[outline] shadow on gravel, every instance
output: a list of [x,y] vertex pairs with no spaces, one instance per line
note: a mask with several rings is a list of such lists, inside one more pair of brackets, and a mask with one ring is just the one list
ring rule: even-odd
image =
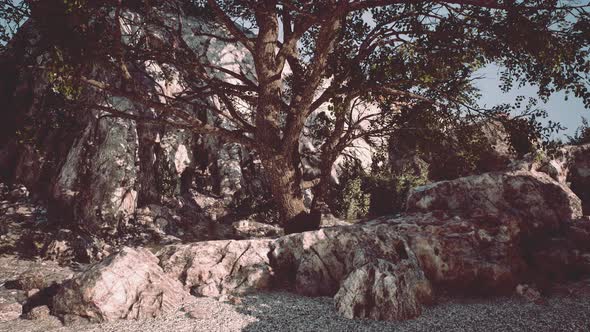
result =
[[472,299],[459,299],[438,304],[425,309],[422,315],[416,319],[402,322],[358,320],[351,320],[340,317],[334,306],[330,297],[310,298],[283,292],[275,293],[263,293],[244,297],[242,304],[235,306],[236,311],[242,314],[254,317],[258,320],[246,326],[242,331],[406,331],[590,331],[590,296],[556,296],[549,298],[546,304],[540,305],[526,302],[518,298]]

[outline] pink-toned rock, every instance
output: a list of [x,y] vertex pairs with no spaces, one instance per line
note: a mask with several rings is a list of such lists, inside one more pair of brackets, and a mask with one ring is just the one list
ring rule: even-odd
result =
[[520,244],[522,222],[513,216],[497,215],[487,215],[471,216],[451,215],[437,211],[432,213],[422,213],[410,214],[397,218],[374,223],[377,232],[395,232],[403,235],[407,240],[411,251],[415,253],[426,276],[435,286],[460,292],[479,293],[496,293],[512,289],[525,273],[527,268],[523,249]]
[[226,294],[241,294],[270,288],[273,271],[269,264],[268,254],[272,240],[260,239],[258,240],[243,240],[239,241],[229,240],[200,242],[186,245],[171,245],[164,248],[157,254],[160,259],[160,264],[169,276],[180,280],[194,295],[210,296],[214,297]]
[[22,305],[15,301],[10,301],[6,302],[0,302],[0,322],[5,322],[19,318],[22,313]]
[[103,261],[92,266],[84,272],[72,279],[64,283],[53,300],[53,313],[59,316],[72,315],[84,317],[92,321],[107,321],[125,318],[132,319],[155,317],[161,314],[178,310],[181,306],[184,299],[190,295],[184,291],[180,282],[167,276],[159,265],[157,257],[147,250],[142,248],[135,249],[123,248],[122,250],[108,257]]
[[452,212],[457,211],[468,213],[479,211],[486,215],[507,215],[517,217],[523,222],[520,227],[525,233],[536,232],[550,232],[559,229],[562,224],[572,220],[579,219],[582,215],[582,208],[580,199],[564,184],[557,182],[544,173],[534,173],[526,171],[516,171],[514,172],[494,172],[460,178],[454,180],[439,182],[413,189],[409,195],[407,202],[407,211],[412,212],[426,212],[436,210],[440,210]]
[[329,228],[287,236],[279,239],[273,245],[273,250],[270,255],[272,264],[280,280],[293,285],[298,293],[310,296],[334,296],[336,308],[346,317],[397,320],[407,319],[418,316],[422,310],[422,305],[431,302],[433,296],[430,282],[426,279],[417,259],[408,246],[406,239],[393,229],[388,230],[373,226],[350,226]]

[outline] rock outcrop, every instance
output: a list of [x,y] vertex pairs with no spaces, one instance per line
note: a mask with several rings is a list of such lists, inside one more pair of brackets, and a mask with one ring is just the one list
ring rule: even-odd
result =
[[161,266],[168,275],[181,281],[187,290],[190,290],[192,294],[200,296],[219,296],[227,294],[241,294],[270,288],[273,270],[269,264],[268,254],[272,240],[260,239],[261,240],[223,241],[213,241],[196,243],[185,245],[177,245],[167,246],[158,253]]
[[63,317],[69,315],[79,316],[92,321],[106,321],[124,318],[129,319],[136,319],[154,317],[164,313],[171,312],[179,309],[185,299],[190,295],[184,291],[180,282],[167,276],[158,264],[158,260],[152,253],[145,249],[123,248],[121,251],[92,266],[82,273],[70,280],[65,282],[53,299],[52,306],[52,314]]
[[335,296],[335,305],[348,318],[397,319],[407,319],[419,315],[423,304],[432,301],[432,292],[429,281],[425,278],[415,255],[409,248],[403,235],[395,231],[386,231],[373,227],[335,227],[283,237],[273,243],[273,250],[270,254],[272,264],[278,279],[293,286],[296,292],[309,296]]
[[279,226],[262,223],[250,220],[241,220],[231,224],[234,230],[234,234],[237,239],[259,238],[266,237],[276,237],[284,234],[283,230]]
[[[384,217],[354,225],[326,227],[319,230],[289,235],[273,239],[211,241],[163,246],[155,256],[145,250],[125,249],[64,284],[53,302],[53,310],[58,314],[73,314],[97,320],[107,319],[148,317],[176,308],[188,291],[197,296],[223,297],[276,288],[289,289],[306,296],[333,296],[336,308],[346,317],[397,320],[413,318],[420,314],[424,306],[433,302],[437,292],[442,291],[446,294],[511,294],[519,284],[536,284],[589,272],[590,228],[581,218],[580,202],[568,187],[555,181],[545,174],[519,171],[505,173],[495,172],[438,183],[414,190],[407,203],[412,211],[396,217]],[[134,278],[117,279],[125,271]]]
[[8,302],[0,302],[0,322],[5,322],[19,318],[22,313],[22,305],[15,301],[12,301]]
[[[125,229],[134,227],[136,209],[151,205],[170,205],[194,186],[203,192],[223,196],[225,207],[231,202],[236,191],[251,196],[250,190],[261,193],[266,190],[263,181],[259,181],[260,167],[254,164],[251,151],[202,136],[185,129],[176,129],[169,126],[140,123],[133,120],[114,117],[91,107],[74,111],[67,108],[46,78],[49,74],[43,70],[25,70],[51,58],[48,54],[36,56],[45,52],[43,45],[49,37],[38,31],[38,21],[31,20],[24,25],[0,59],[0,69],[8,74],[0,78],[0,102],[5,106],[0,114],[2,129],[0,136],[0,173],[4,182],[23,183],[39,197],[51,201],[49,217],[63,228],[81,229],[87,233],[104,239],[120,235]],[[206,27],[201,19],[190,16],[184,18],[187,30],[187,46],[198,55],[204,55],[224,65],[233,65],[231,57],[220,58],[230,47],[235,58],[244,54],[231,45],[208,38],[194,40],[192,29]],[[154,111],[123,98],[98,94],[91,89],[82,88],[79,99],[143,116],[151,116]],[[82,69],[86,74],[109,84],[118,85],[118,79],[99,63],[92,63]],[[148,96],[161,87],[167,95],[178,91],[181,82],[148,82],[141,76],[138,80]],[[218,122],[220,117],[209,114],[204,107],[197,115],[210,123]],[[155,34],[147,38],[164,38],[156,32],[145,30],[137,33]],[[193,183],[193,179],[201,174],[208,183]],[[146,63],[144,70],[162,70],[156,65],[151,67]],[[128,23],[137,19],[137,15],[130,14]]]
[[339,290],[334,298],[336,309],[345,317],[352,319],[357,318],[383,320],[403,320],[416,317],[421,314],[423,305],[432,302],[433,296],[432,289],[420,269],[416,266],[415,261],[401,261],[394,263],[383,260],[377,260],[370,263],[366,263],[353,270],[342,282]]
[[580,199],[565,185],[555,181],[545,174],[522,171],[516,172],[495,172],[461,178],[454,180],[438,182],[430,185],[415,188],[409,195],[407,202],[407,211],[412,212],[439,210],[452,212],[457,211],[468,211],[473,214],[502,215],[514,216],[527,224],[522,230],[526,232],[541,231],[556,231],[562,223],[577,219],[582,216],[582,208]]
[[558,182],[569,186],[576,195],[581,199],[585,216],[590,213],[590,143],[583,145],[575,145],[563,146],[548,154],[541,151],[527,155],[522,159],[513,163],[509,168],[517,170],[525,170],[545,173]]

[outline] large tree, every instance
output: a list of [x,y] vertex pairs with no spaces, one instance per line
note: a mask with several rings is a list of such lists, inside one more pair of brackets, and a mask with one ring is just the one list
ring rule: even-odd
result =
[[[590,36],[589,3],[577,1],[454,0],[428,1],[404,0],[249,1],[113,0],[96,2],[81,0],[29,0],[30,14],[51,42],[46,45],[53,62],[48,66],[58,86],[80,84],[111,96],[118,96],[154,109],[153,116],[137,115],[104,102],[86,106],[118,116],[173,125],[241,144],[257,152],[270,181],[272,194],[284,222],[305,210],[302,195],[299,142],[303,131],[315,111],[328,105],[324,119],[329,130],[321,134],[320,175],[316,196],[323,199],[332,166],[338,156],[356,139],[369,139],[385,134],[393,125],[392,110],[403,108],[429,108],[444,114],[476,116],[486,111],[476,107],[478,92],[473,84],[474,72],[492,62],[503,68],[502,83],[505,90],[514,85],[529,84],[538,86],[541,98],[563,89],[590,104],[588,47]],[[237,65],[224,66],[199,51],[195,44],[198,40],[234,46],[243,56]],[[141,80],[176,83],[180,88],[145,92]],[[89,63],[99,63],[117,77],[116,81],[80,68]],[[197,111],[205,109],[225,120],[219,127],[201,120]],[[27,9],[5,0],[2,7],[11,14],[29,15]],[[199,25],[185,18],[198,15],[204,23]]]

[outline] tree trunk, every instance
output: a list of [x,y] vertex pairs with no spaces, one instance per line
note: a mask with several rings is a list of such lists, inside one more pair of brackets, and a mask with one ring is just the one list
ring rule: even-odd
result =
[[337,154],[332,154],[327,155],[322,155],[322,159],[319,166],[320,172],[320,177],[318,182],[314,189],[314,195],[312,204],[310,209],[315,210],[320,208],[328,203],[328,197],[330,185],[332,178],[331,174],[333,165],[338,156]]
[[328,202],[328,196],[332,169],[335,162],[340,154],[346,146],[347,137],[343,137],[345,130],[345,116],[350,109],[353,98],[353,96],[351,95],[346,97],[342,103],[335,103],[334,107],[336,108],[336,117],[334,129],[323,145],[322,148],[321,158],[319,167],[320,173],[320,181],[316,186],[314,192],[314,198],[312,204],[312,209],[317,209]]
[[268,155],[262,157],[263,164],[270,183],[271,191],[278,210],[280,215],[280,221],[283,226],[290,220],[305,210],[302,192],[300,186],[301,179],[299,173],[291,162],[282,155]]

